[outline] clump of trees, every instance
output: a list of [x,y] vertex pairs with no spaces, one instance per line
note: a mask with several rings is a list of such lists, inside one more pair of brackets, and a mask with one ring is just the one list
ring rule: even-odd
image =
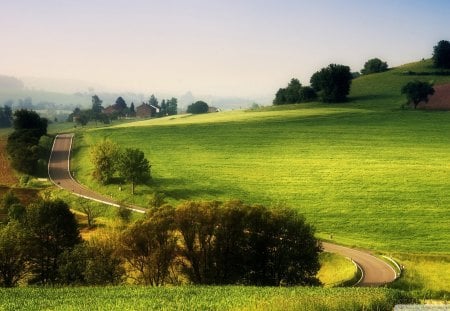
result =
[[151,177],[151,166],[149,162],[142,151],[138,149],[127,148],[122,151],[116,143],[106,139],[92,147],[91,148],[91,159],[94,166],[93,177],[102,184],[107,184],[111,182],[115,176],[124,181],[131,183],[132,194],[134,194],[135,186],[137,184],[147,182]]
[[307,102],[315,100],[317,96],[316,92],[310,87],[307,86],[303,87],[298,79],[293,78],[291,80],[286,88],[280,88],[277,92],[273,101],[273,105],[295,104],[296,103]]
[[388,70],[388,66],[387,62],[384,62],[378,58],[374,58],[369,60],[364,64],[364,68],[360,71],[364,75],[375,73],[383,72]]
[[428,82],[418,81],[417,80],[409,82],[402,87],[401,92],[403,94],[406,96],[408,104],[413,103],[415,110],[421,101],[422,102],[428,103],[428,96],[434,94],[433,84]]
[[198,101],[194,103],[193,103],[187,107],[187,113],[198,114],[208,113],[209,108],[208,104],[203,101]]
[[327,67],[323,68],[312,75],[310,82],[312,87],[318,94],[320,98],[323,102],[345,102],[349,93],[352,80],[352,75],[350,71],[350,67],[343,65],[335,64],[331,64]]
[[450,42],[445,40],[442,40],[438,42],[436,46],[434,46],[433,53],[433,58],[432,56],[434,66],[438,68],[445,69],[450,69]]
[[321,250],[320,245],[314,237],[314,231],[296,211],[285,208],[270,209],[263,206],[251,206],[238,201],[230,201],[225,203],[213,202],[185,202],[176,208],[166,205],[151,209],[146,218],[133,225],[123,234],[124,256],[137,273],[137,278],[142,284],[160,285],[177,281],[176,273],[180,273],[193,284],[240,284],[277,286],[281,284],[294,285],[313,285],[319,283],[315,276],[319,268],[318,255]]
[[[0,286],[9,287],[22,283],[42,285],[67,284],[82,285],[113,285],[122,283],[127,279],[139,284],[154,286],[185,283],[198,284],[241,284],[270,286],[287,285],[319,285],[316,275],[319,268],[318,256],[321,249],[320,243],[314,238],[314,230],[297,211],[283,207],[272,209],[257,205],[248,205],[236,200],[223,203],[217,202],[185,202],[176,207],[169,206],[159,195],[145,217],[126,227],[122,232],[108,233],[83,241],[80,236],[77,222],[66,203],[60,200],[43,200],[29,205],[19,214],[10,213],[5,225],[0,226]],[[16,204],[8,197],[9,207],[10,211]]]
[[13,168],[22,173],[32,175],[37,173],[38,167],[38,160],[45,155],[47,151],[40,143],[41,137],[47,134],[47,127],[48,123],[47,119],[41,117],[34,111],[22,109],[14,112],[13,126],[14,130],[8,137],[7,144],[7,151]]

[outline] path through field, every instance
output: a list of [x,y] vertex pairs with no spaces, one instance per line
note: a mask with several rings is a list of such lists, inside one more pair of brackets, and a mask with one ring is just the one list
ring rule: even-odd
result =
[[[59,187],[65,189],[78,196],[118,207],[119,204],[107,196],[101,195],[83,186],[74,180],[70,173],[70,156],[73,134],[64,134],[56,136],[49,162],[49,176],[53,183]],[[363,271],[363,277],[357,286],[380,286],[393,281],[396,277],[395,271],[386,263],[367,252],[349,248],[325,242],[323,242],[323,247],[325,251],[330,252],[337,253],[346,257],[350,258],[358,264]],[[145,213],[145,209],[134,206],[125,206],[137,212]]]

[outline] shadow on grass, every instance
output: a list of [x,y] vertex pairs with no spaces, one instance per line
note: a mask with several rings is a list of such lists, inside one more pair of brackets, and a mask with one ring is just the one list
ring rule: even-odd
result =
[[162,190],[166,196],[178,200],[187,200],[194,199],[200,197],[216,196],[220,196],[225,194],[225,192],[221,190],[215,189],[213,187],[203,188],[196,188],[188,181],[184,179],[180,178],[159,178],[153,180],[153,185]]

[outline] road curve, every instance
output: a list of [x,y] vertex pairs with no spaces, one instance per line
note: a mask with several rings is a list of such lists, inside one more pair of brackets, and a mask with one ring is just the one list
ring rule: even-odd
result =
[[336,253],[349,258],[356,262],[363,271],[363,275],[357,286],[371,287],[382,286],[395,280],[397,276],[395,270],[387,263],[367,252],[354,249],[330,243],[326,242],[322,242],[323,249],[327,252]]
[[73,136],[73,134],[60,134],[55,137],[50,157],[49,159],[48,170],[49,177],[52,182],[60,188],[68,190],[73,194],[81,197],[117,207],[123,206],[131,210],[142,213],[145,213],[145,209],[135,206],[131,206],[120,204],[107,196],[99,194],[83,186],[74,180],[70,172],[70,158]]
[[[81,197],[117,207],[121,205],[111,198],[97,193],[83,186],[74,180],[70,172],[70,158],[73,136],[73,134],[61,134],[56,136],[53,146],[49,161],[48,170],[49,177],[52,182],[60,188],[68,190],[73,194]],[[323,251],[336,253],[349,258],[356,262],[363,271],[363,276],[357,286],[382,286],[396,279],[396,274],[392,267],[378,258],[366,252],[322,241]],[[122,204],[123,206],[136,212],[145,213],[145,209],[135,206],[127,206]]]

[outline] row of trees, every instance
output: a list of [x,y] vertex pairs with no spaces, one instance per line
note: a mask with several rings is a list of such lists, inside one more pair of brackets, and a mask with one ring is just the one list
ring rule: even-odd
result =
[[176,115],[178,110],[177,103],[177,99],[173,97],[170,99],[163,99],[160,105],[158,99],[153,95],[152,94],[149,100],[149,104],[160,109],[156,116],[161,117],[171,115]]
[[131,225],[121,232],[85,241],[81,240],[75,218],[64,201],[42,201],[24,207],[17,203],[9,204],[9,222],[0,228],[0,286],[14,286],[22,280],[32,284],[62,284],[95,285],[118,284],[127,279],[133,280],[137,283],[154,286],[185,283],[202,284],[243,284],[277,286],[281,284],[292,285],[313,285],[319,283],[315,276],[319,268],[318,255],[321,250],[320,245],[314,237],[314,231],[297,212],[284,208],[271,209],[261,206],[250,206],[238,201],[220,202],[186,202],[175,208],[165,204],[151,208],[145,218]]
[[14,112],[13,126],[14,130],[8,137],[7,144],[7,151],[13,168],[22,173],[33,175],[37,173],[38,167],[38,162],[40,158],[46,158],[48,155],[48,142],[52,139],[48,138],[46,143],[45,141],[41,141],[41,137],[46,137],[48,121],[44,118],[41,118],[35,111],[31,111],[22,109]]
[[273,104],[278,105],[298,103],[311,101],[317,98],[324,102],[345,102],[350,89],[351,82],[353,77],[349,67],[347,66],[335,64],[330,64],[330,65],[313,74],[310,80],[311,87],[303,87],[298,79],[292,79],[286,88],[280,88],[277,92]]
[[118,144],[117,144],[107,139],[91,147],[91,159],[94,166],[93,178],[102,184],[107,184],[112,182],[116,179],[131,183],[132,194],[134,195],[135,185],[139,183],[146,183],[151,177],[150,170],[151,166],[149,162],[145,157],[144,153],[140,150],[131,148],[121,149]]

